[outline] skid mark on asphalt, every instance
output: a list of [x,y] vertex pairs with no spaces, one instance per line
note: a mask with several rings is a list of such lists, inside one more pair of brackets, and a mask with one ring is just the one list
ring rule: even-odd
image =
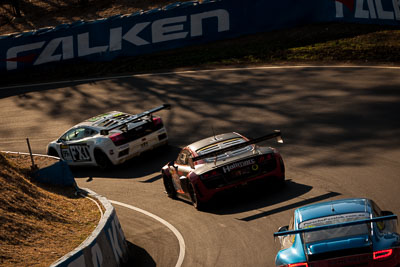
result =
[[117,201],[109,200],[112,204],[114,204],[125,207],[132,210],[139,212],[148,216],[158,221],[164,225],[174,233],[178,240],[180,249],[179,256],[176,264],[175,267],[180,267],[182,264],[184,259],[185,253],[185,243],[183,237],[177,229],[172,225],[168,222],[161,218],[149,212],[139,208],[123,203]]

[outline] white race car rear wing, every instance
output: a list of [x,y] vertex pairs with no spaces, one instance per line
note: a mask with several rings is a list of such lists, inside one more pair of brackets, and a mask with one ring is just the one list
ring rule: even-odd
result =
[[276,138],[278,143],[283,143],[280,130],[275,130],[275,132],[267,135],[250,140],[246,142],[241,143],[231,146],[214,151],[201,155],[194,157],[190,159],[192,161],[191,164],[193,167],[192,163],[193,163],[202,159],[214,157],[225,153],[231,151],[236,150],[240,148],[248,146],[252,144],[258,143],[269,139]]
[[169,104],[164,104],[162,105],[157,107],[138,114],[130,116],[120,121],[116,124],[114,124],[111,126],[101,130],[100,133],[100,134],[104,135],[108,135],[108,133],[112,130],[120,127],[124,125],[139,119],[146,116],[151,115],[151,114],[164,109],[168,109],[168,111],[171,107],[171,105]]

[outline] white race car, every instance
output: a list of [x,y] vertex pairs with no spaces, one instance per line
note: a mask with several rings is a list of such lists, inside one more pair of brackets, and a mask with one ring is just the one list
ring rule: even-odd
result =
[[144,152],[166,144],[168,143],[168,136],[161,118],[157,116],[153,116],[154,113],[163,109],[171,109],[168,103],[163,105],[135,115],[117,111],[113,111],[90,118],[74,126],[66,132],[58,139],[50,142],[47,148],[47,154],[58,157],[65,161],[70,165],[77,166],[97,165],[101,168],[108,168],[114,165],[120,164]]

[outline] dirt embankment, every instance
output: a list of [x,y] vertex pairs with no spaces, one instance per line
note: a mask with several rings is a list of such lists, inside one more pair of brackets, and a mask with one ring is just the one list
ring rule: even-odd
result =
[[20,0],[20,9],[21,17],[16,17],[11,4],[5,4],[8,2],[0,3],[0,35],[35,30],[47,27],[53,27],[58,25],[82,20],[87,21],[110,17],[119,14],[131,14],[141,10],[147,10],[168,5],[177,2],[187,2],[188,0],[175,1],[147,0],[89,0],[85,1],[79,0],[66,1],[54,0]]
[[[90,200],[75,195],[74,188],[55,187],[38,184],[30,181],[29,177],[31,161],[28,156],[17,155],[0,153],[0,266],[48,266],[81,244],[95,228],[100,218],[100,213],[96,205]],[[46,167],[55,161],[39,157],[35,157],[35,163],[40,167]]]

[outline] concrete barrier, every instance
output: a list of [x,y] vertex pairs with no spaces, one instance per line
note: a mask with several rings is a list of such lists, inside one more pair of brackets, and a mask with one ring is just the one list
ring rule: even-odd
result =
[[106,198],[88,189],[81,189],[80,193],[84,194],[99,201],[105,209],[105,211],[97,227],[87,239],[78,247],[57,261],[50,265],[52,267],[96,267],[100,266],[109,267],[119,266],[125,262],[128,258],[128,249],[124,234],[121,228],[115,209]]

